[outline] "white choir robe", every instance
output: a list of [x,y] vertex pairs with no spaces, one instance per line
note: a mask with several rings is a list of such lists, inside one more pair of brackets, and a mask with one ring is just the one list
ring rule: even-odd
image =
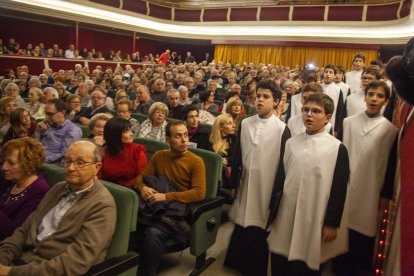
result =
[[339,83],[335,83],[340,89],[342,92],[343,99],[344,103],[345,103],[347,96],[351,95],[350,94],[350,86],[344,83],[345,82],[341,82]]
[[346,105],[347,117],[357,114],[358,114],[366,110],[365,95],[364,91],[363,90],[359,89],[354,93],[347,97]]
[[301,110],[302,106],[301,100],[302,94],[300,93],[291,97],[290,106],[291,104],[291,109],[290,118],[291,118],[297,115],[301,114]]
[[389,154],[396,138],[397,130],[395,126],[382,116],[371,118],[367,116],[366,112],[362,112],[358,114],[345,119],[343,125],[343,142],[348,150],[350,162],[350,183],[347,195],[347,205],[349,217],[349,228],[362,234],[369,237],[375,237],[377,230],[377,221],[379,198],[386,174]]
[[[290,131],[292,137],[302,133],[306,131],[306,128],[304,124],[303,123],[303,119],[301,114],[290,118],[287,125]],[[327,125],[325,125],[325,132],[328,133],[332,134],[333,132],[332,125],[329,121]]]
[[346,84],[350,86],[351,90],[351,93],[354,93],[358,88],[359,90],[361,86],[361,82],[362,70],[358,71],[351,71],[346,73],[345,76],[345,80]]
[[280,119],[273,115],[269,118],[263,119],[256,115],[242,120],[240,138],[241,144],[242,172],[238,194],[229,212],[230,219],[235,223],[245,228],[249,226],[256,226],[265,229],[269,214],[269,204],[279,164],[282,135],[287,127]]
[[[347,252],[348,248],[347,222],[346,213],[343,213],[337,234],[337,238],[331,243],[323,243],[321,239],[324,222],[331,191],[336,165],[347,170],[346,165],[337,164],[340,146],[346,155],[346,150],[339,140],[324,132],[310,135],[305,132],[289,139],[286,143],[285,154],[283,159],[286,176],[282,198],[276,217],[271,226],[268,238],[269,252],[285,256],[289,261],[299,260],[305,262],[310,269],[319,270],[320,264],[325,262],[331,258]],[[346,195],[346,178],[343,183],[342,208]]]
[[329,84],[322,84],[322,87],[324,91],[324,94],[328,95],[333,101],[334,103],[334,111],[331,118],[331,121],[330,121],[336,131],[335,123],[340,123],[342,122],[337,122],[337,116],[341,117],[343,116],[342,112],[343,112],[344,103],[342,94],[341,89],[333,82]]

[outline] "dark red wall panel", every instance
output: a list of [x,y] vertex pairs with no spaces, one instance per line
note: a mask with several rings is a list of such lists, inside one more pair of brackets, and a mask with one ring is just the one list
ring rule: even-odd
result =
[[293,11],[292,20],[295,21],[323,21],[324,19],[324,12],[325,8],[324,6],[320,6],[304,7],[295,6]]
[[147,11],[147,9],[146,2],[144,1],[138,0],[132,1],[128,0],[130,1],[124,1],[123,3],[123,7],[121,7],[125,10],[142,14],[146,15]]
[[120,0],[88,0],[91,2],[97,3],[113,7],[118,8],[119,8],[120,4]]
[[175,9],[175,19],[176,21],[193,22],[200,22],[201,10],[193,10],[179,9]]
[[13,69],[16,73],[16,69],[18,66],[27,65],[29,69],[29,74],[32,74],[37,75],[41,74],[44,68],[45,68],[44,63],[44,59],[42,58],[33,58],[29,59],[21,58],[16,58],[4,56],[1,56],[0,61],[0,75],[3,75],[6,69]]
[[394,3],[396,4],[392,4],[378,5],[379,6],[372,5],[368,6],[367,11],[367,15],[366,20],[369,21],[376,21],[393,20],[397,19],[397,12],[399,7],[399,3]]
[[162,19],[171,20],[171,8],[167,7],[165,7],[153,4],[150,3],[149,6],[150,13],[149,15],[154,17]]
[[402,8],[400,12],[400,17],[403,18],[409,15],[410,13],[411,4],[411,0],[405,0],[403,4]]
[[344,6],[336,6],[332,5],[329,7],[328,20],[329,21],[361,21],[362,19],[363,10],[363,6],[350,6],[352,5]]
[[209,22],[214,21],[227,21],[227,15],[228,9],[206,9],[204,10],[203,21]]
[[257,8],[232,8],[231,11],[230,17],[230,21],[256,21]]
[[261,9],[260,16],[260,20],[265,21],[285,21],[289,20],[289,12],[290,8],[288,7],[262,7]]

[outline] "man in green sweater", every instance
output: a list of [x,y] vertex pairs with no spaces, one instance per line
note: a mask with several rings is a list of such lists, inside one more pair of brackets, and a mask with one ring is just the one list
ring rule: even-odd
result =
[[[185,203],[197,202],[203,200],[205,196],[206,184],[205,166],[203,160],[198,156],[188,150],[188,131],[184,122],[180,121],[171,121],[166,128],[166,141],[170,146],[170,150],[161,150],[156,152],[152,157],[147,167],[142,174],[137,177],[135,187],[141,194],[143,199],[150,202],[169,201],[175,201]],[[138,245],[140,253],[140,262],[138,274],[148,276],[155,275],[164,250],[164,244],[167,239],[171,238],[171,234],[169,234],[156,227],[149,226],[142,230],[140,241]],[[174,183],[179,191],[165,193],[161,193],[145,185],[143,181],[144,176],[166,176],[171,183]]]

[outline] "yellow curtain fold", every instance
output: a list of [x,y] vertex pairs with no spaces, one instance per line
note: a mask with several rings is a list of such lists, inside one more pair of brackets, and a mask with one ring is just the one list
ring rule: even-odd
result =
[[293,67],[297,65],[302,67],[306,64],[312,63],[319,68],[329,64],[341,65],[350,70],[353,57],[359,52],[363,52],[366,57],[366,64],[373,60],[378,59],[378,50],[362,49],[330,48],[316,47],[292,47],[270,46],[244,45],[215,45],[215,50],[214,57],[215,61],[229,62],[232,64],[241,64],[244,62],[258,64],[260,63],[278,65]]

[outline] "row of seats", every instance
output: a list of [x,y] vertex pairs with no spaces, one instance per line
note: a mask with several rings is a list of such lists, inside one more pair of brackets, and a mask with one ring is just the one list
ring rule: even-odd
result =
[[[196,256],[195,267],[190,275],[198,275],[210,265],[216,259],[207,257],[206,250],[215,243],[224,201],[222,197],[217,196],[222,174],[222,161],[220,156],[212,152],[200,149],[189,149],[194,153],[201,157],[204,161],[208,175],[206,175],[206,194],[205,199],[201,202],[190,204],[190,223],[191,227],[189,244],[184,246],[173,239],[166,241],[166,253],[177,252],[189,247],[191,255]],[[116,230],[112,241],[108,251],[107,260],[91,269],[87,275],[117,275],[123,272],[123,275],[136,275],[137,268],[139,257],[135,252],[128,252],[129,237],[136,229],[136,225],[138,217],[138,197],[135,191],[110,182],[101,181],[106,188],[110,191],[115,200],[117,208],[117,215]],[[49,164],[43,166],[42,172],[50,186],[64,180],[64,173],[62,168]],[[159,141],[145,138],[137,138],[133,142],[145,145],[147,150],[147,158],[149,159],[157,150],[169,148],[167,144]]]

